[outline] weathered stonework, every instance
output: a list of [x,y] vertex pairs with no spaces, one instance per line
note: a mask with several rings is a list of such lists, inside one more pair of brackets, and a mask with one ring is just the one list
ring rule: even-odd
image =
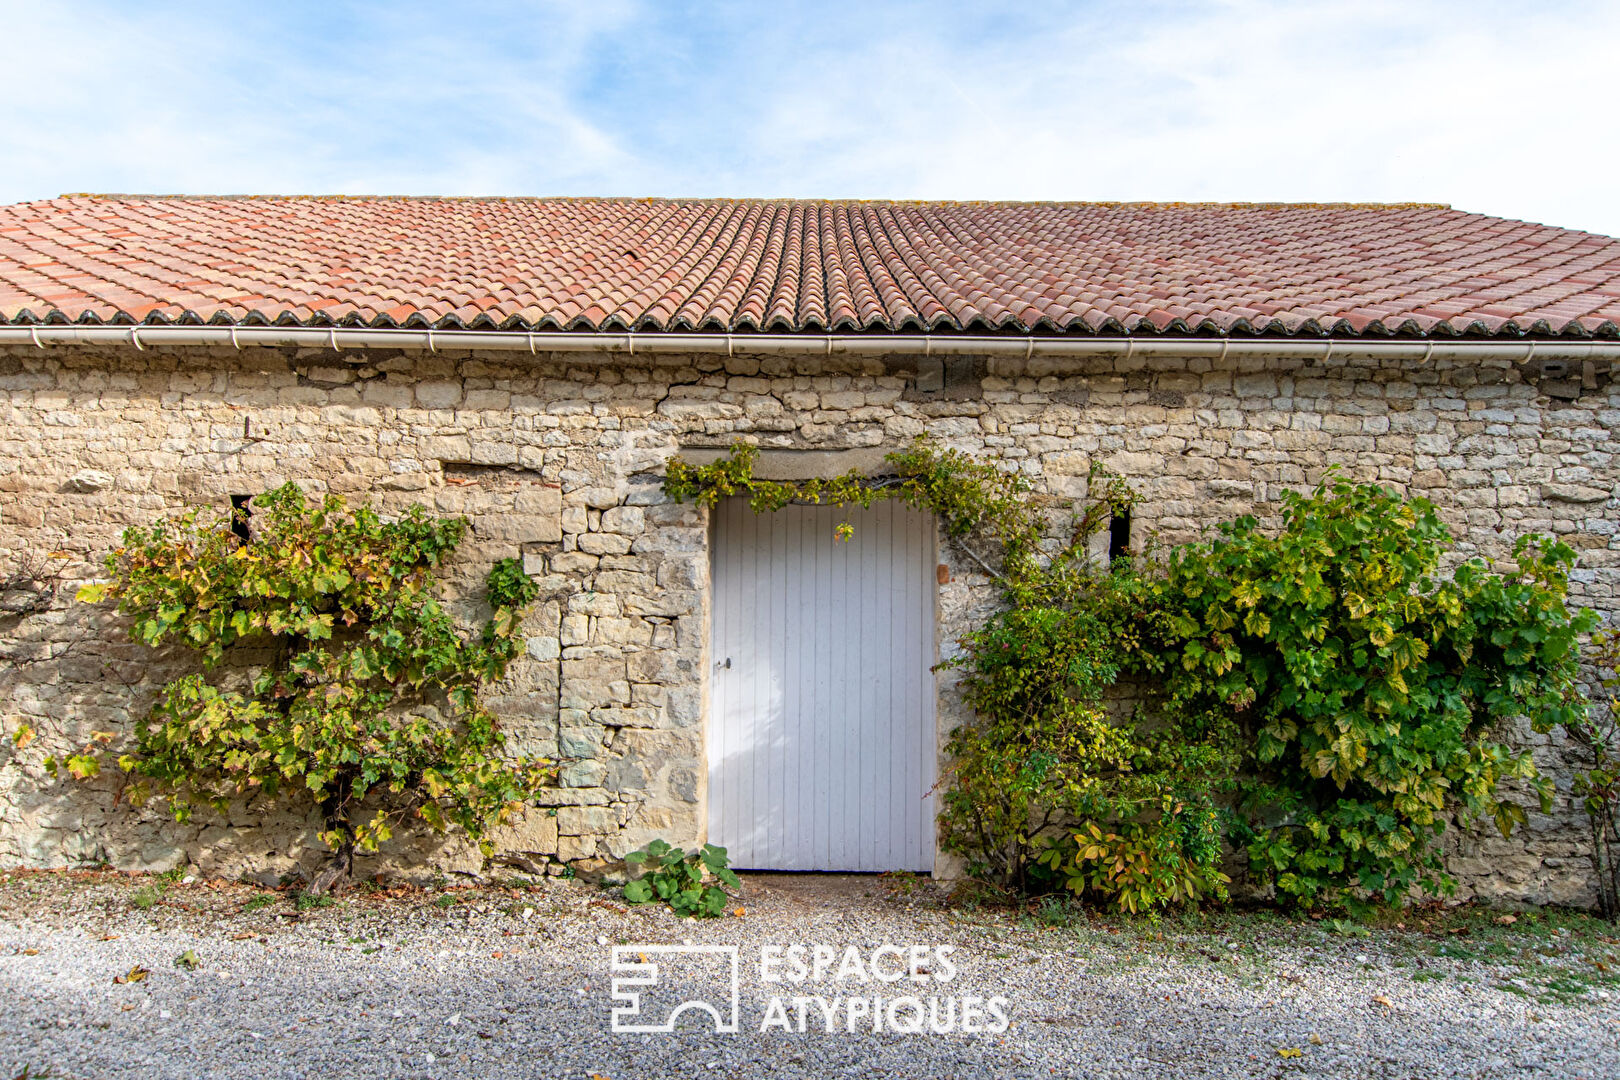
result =
[[[79,748],[94,730],[125,731],[184,657],[148,655],[125,641],[117,620],[70,598],[123,528],[192,502],[223,503],[289,481],[393,509],[415,501],[472,520],[472,534],[448,574],[457,596],[477,584],[493,559],[518,555],[544,591],[526,626],[527,649],[489,699],[519,750],[568,759],[553,796],[497,838],[511,857],[532,862],[613,859],[657,836],[692,842],[704,831],[708,532],[705,512],[666,501],[659,483],[665,459],[682,448],[722,449],[739,436],[782,451],[884,451],[926,431],[951,446],[1007,463],[1051,495],[1078,496],[1095,459],[1123,473],[1142,494],[1134,527],[1179,542],[1214,521],[1245,513],[1274,514],[1281,491],[1311,484],[1328,465],[1434,499],[1470,554],[1502,555],[1524,531],[1553,531],[1581,551],[1575,598],[1612,616],[1620,605],[1620,521],[1611,437],[1620,423],[1620,395],[1600,387],[1551,398],[1511,365],[1293,360],[990,360],[917,380],[918,360],[696,356],[591,358],[557,355],[62,347],[0,351],[0,578],[31,569],[0,597],[0,717],[8,735],[24,722],[39,733],[26,749],[0,742],[0,865],[62,866],[104,857],[121,867],[161,868],[188,861],[209,872],[282,873],[319,855],[312,820],[260,804],[182,826],[119,801],[114,775],[86,785],[49,779],[43,756]],[[1583,820],[1568,798],[1569,764],[1561,732],[1522,736],[1559,787],[1559,805],[1507,840],[1479,830],[1454,839],[1465,894],[1579,903],[1588,896]],[[995,596],[973,562],[943,546],[951,576],[940,592],[942,649],[984,615]],[[395,850],[391,864],[477,872],[483,862],[464,840],[424,837]],[[939,712],[942,728],[962,715],[944,678]]]

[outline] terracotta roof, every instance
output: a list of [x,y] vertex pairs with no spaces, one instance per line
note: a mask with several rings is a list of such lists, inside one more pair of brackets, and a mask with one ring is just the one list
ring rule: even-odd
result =
[[0,207],[0,321],[273,323],[541,330],[663,330],[1141,334],[1558,335],[1620,337],[1620,240],[1427,205],[837,202],[782,200],[478,199],[72,196]]

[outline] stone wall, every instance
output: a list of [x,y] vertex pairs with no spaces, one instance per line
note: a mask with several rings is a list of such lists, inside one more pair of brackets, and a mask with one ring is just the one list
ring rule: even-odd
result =
[[[1134,527],[1175,543],[1222,517],[1274,513],[1282,490],[1311,484],[1327,465],[1433,498],[1472,554],[1501,555],[1522,531],[1555,531],[1581,551],[1576,598],[1612,614],[1620,572],[1611,431],[1620,425],[1620,401],[1610,388],[1559,389],[1553,399],[1509,364],[1153,360],[951,361],[942,372],[910,359],[574,356],[62,347],[0,351],[0,578],[13,579],[0,598],[0,719],[8,735],[24,722],[39,733],[26,749],[0,742],[0,865],[62,866],[104,857],[120,867],[162,868],[187,860],[205,871],[279,873],[319,856],[312,822],[293,807],[241,806],[226,820],[172,824],[160,810],[129,808],[111,775],[85,785],[50,780],[43,756],[78,748],[93,730],[125,731],[184,658],[149,656],[124,641],[117,620],[70,599],[123,528],[191,502],[223,503],[291,480],[389,508],[415,501],[472,519],[472,536],[452,566],[451,587],[460,596],[497,557],[520,555],[544,592],[526,626],[527,652],[490,699],[520,749],[569,759],[554,797],[500,837],[504,849],[553,864],[615,858],[655,836],[694,841],[704,830],[707,514],[662,498],[661,464],[680,448],[723,448],[740,436],[779,451],[773,468],[811,472],[900,445],[926,430],[948,445],[1004,461],[1051,495],[1080,496],[1091,461],[1102,459],[1142,492]],[[1526,738],[1560,788],[1559,806],[1507,841],[1481,832],[1457,838],[1453,864],[1468,891],[1534,901],[1580,902],[1587,893],[1582,821],[1570,804],[1564,746],[1559,735]],[[995,599],[972,562],[942,546],[952,577],[941,589],[943,649]],[[464,841],[420,839],[389,856],[394,865],[477,872],[482,862]],[[961,708],[941,681],[941,726],[958,720]]]

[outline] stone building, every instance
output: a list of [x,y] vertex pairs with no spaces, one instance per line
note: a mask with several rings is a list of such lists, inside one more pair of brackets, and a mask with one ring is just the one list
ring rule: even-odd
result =
[[[1554,531],[1581,551],[1575,598],[1613,617],[1620,576],[1611,360],[1620,353],[1620,240],[1425,206],[841,203],[773,201],[206,199],[107,196],[0,207],[0,723],[38,733],[29,746],[0,745],[0,865],[63,866],[104,859],[120,867],[282,873],[318,854],[312,822],[288,807],[252,804],[183,825],[120,801],[117,777],[70,785],[45,774],[43,755],[78,748],[94,729],[124,733],[185,659],[136,649],[115,618],[71,599],[124,528],[194,502],[221,504],[289,481],[393,509],[416,501],[473,523],[450,574],[461,590],[496,558],[519,555],[542,589],[522,658],[490,698],[518,749],[567,761],[555,794],[499,838],[505,851],[537,863],[599,865],[653,838],[725,840],[757,867],[938,870],[927,792],[937,774],[939,733],[962,718],[947,680],[930,669],[994,599],[983,572],[918,515],[874,510],[849,546],[830,543],[836,510],[769,515],[671,504],[659,484],[670,455],[714,456],[740,438],[764,448],[760,471],[783,478],[881,468],[882,455],[921,433],[1024,473],[1038,491],[1075,497],[1095,460],[1126,475],[1143,496],[1129,529],[1175,542],[1238,513],[1272,514],[1282,490],[1310,485],[1328,466],[1434,499],[1468,553],[1499,555],[1524,531]],[[1582,901],[1588,872],[1561,733],[1527,738],[1561,790],[1556,808],[1509,838],[1459,837],[1450,861],[1469,892],[1535,901]],[[452,835],[393,848],[396,864],[477,872],[479,855]]]

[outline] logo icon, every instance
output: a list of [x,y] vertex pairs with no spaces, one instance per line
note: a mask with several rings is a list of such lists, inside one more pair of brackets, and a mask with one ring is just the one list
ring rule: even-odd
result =
[[[738,947],[733,945],[645,945],[637,946],[615,946],[612,950],[611,996],[615,1003],[612,1010],[611,1031],[627,1033],[672,1033],[681,1014],[691,1009],[707,1013],[713,1018],[715,1033],[736,1033],[739,1029],[740,995]],[[661,1010],[666,1000],[675,1003],[667,1012]],[[708,991],[694,997],[694,990]],[[644,997],[649,1011],[643,1012]]]

